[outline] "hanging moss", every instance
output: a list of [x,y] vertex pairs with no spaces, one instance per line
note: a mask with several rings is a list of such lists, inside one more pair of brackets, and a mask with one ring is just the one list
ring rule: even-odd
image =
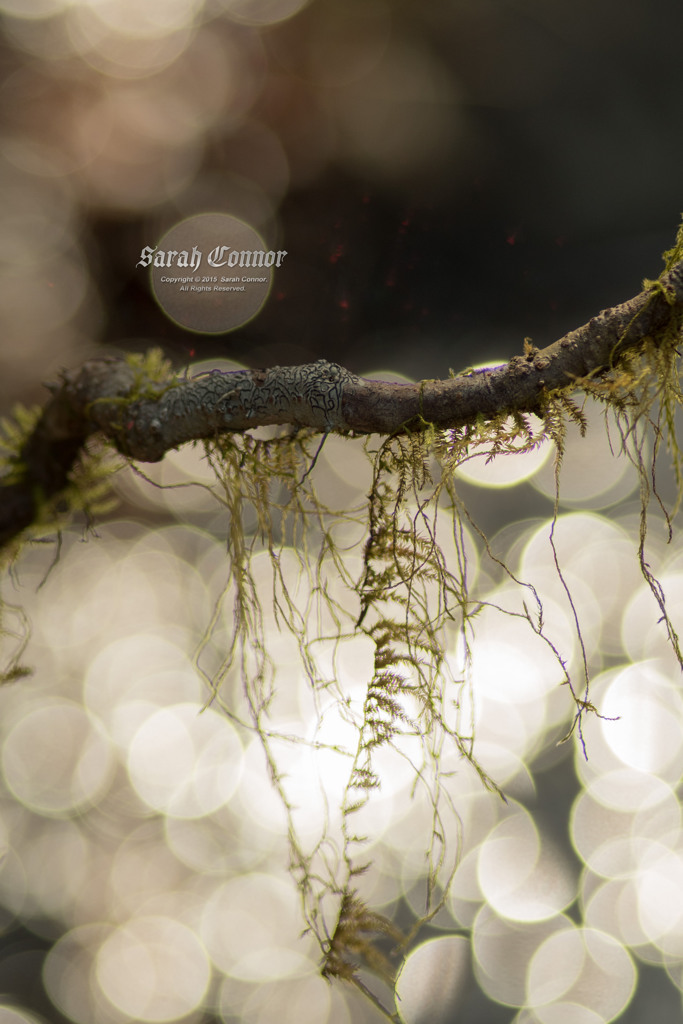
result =
[[[599,712],[591,703],[588,661],[579,622],[554,543],[568,425],[586,432],[585,395],[595,398],[616,415],[618,434],[612,446],[631,460],[640,481],[639,566],[658,603],[676,657],[683,667],[679,640],[668,613],[664,592],[648,565],[646,551],[649,509],[653,500],[663,510],[669,531],[683,492],[683,458],[676,434],[676,415],[683,398],[679,373],[680,319],[673,317],[659,335],[621,353],[608,369],[543,394],[538,426],[523,412],[505,412],[451,429],[438,429],[420,417],[387,438],[345,436],[345,443],[363,446],[373,471],[367,502],[355,509],[331,509],[317,495],[315,466],[326,437],[315,430],[279,428],[270,438],[258,438],[246,431],[201,442],[227,516],[226,585],[195,658],[207,681],[209,699],[236,717],[221,695],[223,681],[238,672],[248,714],[240,723],[258,734],[288,825],[291,871],[300,889],[304,920],[319,940],[324,976],[358,982],[358,962],[391,979],[394,968],[372,937],[390,937],[401,951],[407,942],[387,919],[371,911],[357,894],[358,877],[367,869],[367,837],[356,828],[357,816],[383,786],[376,755],[410,737],[420,742],[422,761],[413,765],[417,781],[432,807],[432,824],[426,852],[428,871],[425,911],[416,928],[436,914],[445,901],[459,853],[446,847],[443,813],[452,812],[441,762],[448,747],[474,767],[486,787],[499,792],[496,783],[478,763],[473,723],[461,719],[462,698],[471,687],[471,648],[483,602],[470,588],[465,541],[466,527],[474,530],[491,561],[524,593],[518,624],[543,640],[555,658],[558,685],[567,685],[573,721],[566,737],[581,730],[586,714]],[[331,685],[318,668],[314,650],[322,609],[334,645],[360,633],[372,644],[373,657],[344,790],[339,843],[329,836],[321,868],[320,843],[312,852],[301,840],[273,741],[282,739],[270,717],[274,694],[282,681],[270,656],[266,622],[253,565],[255,556],[266,553],[272,570],[272,615],[277,627],[293,636],[312,694],[321,696]],[[551,556],[574,615],[581,660],[581,678],[571,678],[561,652],[545,629],[543,604],[536,590],[499,559],[466,508],[457,485],[457,470],[477,452],[487,449],[487,459],[512,458],[546,444],[554,445],[556,492],[549,537]],[[92,443],[75,466],[66,488],[56,497],[38,501],[38,515],[22,544],[58,532],[70,515],[82,511],[86,522],[108,509],[106,494],[113,475],[125,462],[105,444]],[[123,413],[141,398],[153,398],[176,385],[167,362],[154,351],[126,359],[136,376],[133,390],[119,401]],[[41,412],[17,409],[13,419],[4,421],[0,473],[11,480],[22,478],[22,454]],[[14,643],[2,681],[20,678],[27,630],[3,625],[18,610],[6,607],[0,620],[3,640]],[[363,522],[365,529],[359,573],[349,567],[348,550],[338,543],[337,525]],[[656,478],[663,451],[671,460],[678,490],[673,511],[666,513],[657,491]],[[231,600],[230,631],[218,666],[206,654],[224,625],[223,605]],[[460,638],[460,672],[446,659],[445,638],[455,630]],[[448,517],[453,555],[448,559],[437,537],[437,523]],[[296,596],[297,576],[305,575],[313,599],[301,609]],[[673,248],[664,256],[667,271],[683,257],[683,227]],[[344,582],[348,600],[341,603],[326,584],[332,572]],[[667,292],[660,280],[646,283],[653,295]],[[296,573],[286,567],[284,552],[295,553]],[[5,557],[15,559],[20,545],[13,544]],[[535,360],[535,349],[527,342],[526,356]],[[247,512],[257,526],[245,531]]]

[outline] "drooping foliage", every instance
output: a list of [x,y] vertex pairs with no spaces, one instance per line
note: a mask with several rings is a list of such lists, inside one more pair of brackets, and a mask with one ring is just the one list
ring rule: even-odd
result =
[[[424,908],[415,930],[440,910],[458,860],[458,811],[449,794],[449,776],[458,760],[475,767],[484,785],[497,790],[496,779],[480,765],[471,711],[472,645],[487,598],[471,582],[468,571],[471,537],[494,570],[518,590],[516,605],[496,608],[499,615],[518,619],[521,643],[526,630],[545,643],[554,657],[556,685],[568,687],[568,735],[581,731],[586,714],[598,712],[590,698],[589,660],[575,612],[580,667],[570,671],[560,646],[546,626],[543,603],[535,587],[503,562],[472,518],[461,495],[457,472],[468,460],[513,458],[547,444],[554,446],[556,501],[548,537],[548,555],[574,607],[554,542],[568,425],[575,423],[585,432],[584,396],[599,400],[617,427],[611,446],[632,462],[640,484],[639,564],[659,607],[678,661],[683,664],[678,637],[668,614],[664,591],[650,568],[647,555],[648,514],[654,501],[662,509],[669,531],[683,491],[683,457],[676,437],[682,394],[679,373],[680,322],[676,319],[637,350],[629,350],[610,368],[545,395],[541,418],[514,412],[454,429],[438,430],[427,422],[387,437],[335,437],[335,443],[362,449],[369,468],[367,499],[352,508],[333,508],[318,492],[318,459],[331,439],[310,430],[271,429],[219,437],[202,445],[217,482],[211,490],[224,511],[226,551],[225,584],[195,658],[207,684],[207,699],[260,738],[272,781],[287,816],[291,870],[301,893],[304,920],[320,941],[323,975],[363,984],[357,969],[363,964],[390,981],[398,961],[381,951],[383,942],[404,950],[412,935],[402,937],[390,919],[370,910],[360,893],[364,874],[372,871],[368,809],[381,794],[388,757],[409,764],[414,776],[413,796],[431,809],[423,847],[428,868]],[[86,524],[107,512],[105,493],[125,460],[99,440],[83,453],[66,492],[41,506],[36,525],[5,553],[8,572],[24,544],[55,538],[69,515],[84,513]],[[283,749],[292,747],[333,754],[344,767],[337,807],[326,807],[316,841],[300,836],[296,804],[280,761]],[[22,473],[21,453],[40,412],[19,409],[4,423],[0,470],[6,479]],[[20,609],[5,604],[1,619],[5,683],[28,671],[22,663],[28,628]],[[283,726],[279,702],[294,673],[303,674],[315,719],[312,728],[293,728],[290,711]],[[149,383],[172,385],[173,374],[157,352],[134,358],[142,394]],[[672,462],[679,497],[667,512],[657,490],[657,467],[665,453]],[[363,672],[353,695],[347,691],[339,665],[360,643]],[[348,727],[343,741],[324,732],[332,708]],[[683,256],[683,232],[665,258],[667,271]],[[286,636],[287,656],[282,658],[274,637]],[[241,701],[233,701],[235,679],[240,685]]]

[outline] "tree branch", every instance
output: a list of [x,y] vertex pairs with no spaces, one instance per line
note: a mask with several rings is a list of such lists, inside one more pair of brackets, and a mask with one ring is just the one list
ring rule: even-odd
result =
[[546,392],[571,386],[609,370],[624,353],[679,322],[683,306],[683,260],[661,277],[658,283],[621,305],[601,312],[588,323],[541,350],[533,348],[500,367],[466,373],[446,379],[400,384],[367,380],[324,360],[302,366],[225,372],[216,370],[161,385],[140,379],[140,370],[125,361],[109,358],[89,360],[78,370],[64,372],[34,431],[22,449],[19,462],[20,480],[0,482],[0,545],[5,544],[34,521],[40,501],[48,500],[64,489],[79,452],[88,437],[100,431],[124,454],[141,461],[159,461],[166,451],[187,442],[264,425],[287,424],[327,431],[386,434],[431,423],[440,428],[455,428],[510,412],[542,412]]

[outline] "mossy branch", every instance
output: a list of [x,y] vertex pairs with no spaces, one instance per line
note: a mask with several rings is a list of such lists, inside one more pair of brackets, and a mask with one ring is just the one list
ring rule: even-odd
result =
[[338,365],[323,360],[302,366],[227,372],[213,371],[190,378],[175,378],[156,356],[90,360],[77,370],[64,372],[36,425],[13,460],[12,471],[0,480],[0,546],[8,543],[36,520],[39,510],[68,484],[70,473],[87,438],[101,432],[123,454],[140,461],[157,462],[169,450],[190,441],[210,438],[263,425],[279,424],[341,432],[390,434],[432,426],[455,429],[508,414],[547,412],[549,394],[587,387],[594,391],[596,382],[647,341],[677,343],[683,306],[683,259],[679,261],[631,300],[600,313],[583,326],[541,350],[525,343],[525,353],[514,357],[504,366],[411,384],[388,383],[360,378]]

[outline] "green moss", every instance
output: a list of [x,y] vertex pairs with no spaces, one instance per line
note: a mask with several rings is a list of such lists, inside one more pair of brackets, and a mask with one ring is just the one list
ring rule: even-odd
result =
[[42,414],[42,408],[36,405],[29,409],[19,402],[13,409],[11,415],[0,418],[0,479],[7,483],[19,482],[25,476],[25,469],[22,462],[21,454],[24,446],[32,435]]
[[163,354],[162,348],[153,348],[144,353],[131,353],[124,356],[125,362],[135,372],[134,385],[126,401],[136,401],[142,399],[156,399],[168,389],[178,386],[179,382],[170,362]]
[[[449,747],[473,766],[486,786],[497,792],[496,784],[479,765],[473,724],[456,716],[471,685],[471,647],[483,603],[470,588],[464,536],[472,528],[491,561],[525,594],[519,623],[546,643],[556,659],[558,685],[566,684],[573,706],[572,731],[581,732],[584,715],[597,712],[591,701],[589,670],[579,623],[552,539],[559,506],[562,462],[570,423],[586,433],[587,421],[577,390],[596,399],[616,414],[620,447],[639,473],[641,503],[639,558],[641,570],[658,602],[675,654],[683,666],[679,641],[667,611],[664,595],[646,560],[646,541],[651,501],[658,503],[655,472],[664,451],[669,455],[679,490],[674,510],[664,516],[669,526],[683,494],[683,458],[676,432],[676,413],[683,400],[679,372],[680,323],[674,322],[636,351],[626,352],[608,371],[544,395],[538,430],[522,413],[506,414],[443,431],[419,418],[386,440],[346,438],[348,444],[363,445],[373,468],[368,500],[357,509],[332,509],[317,496],[315,465],[325,439],[311,431],[283,431],[265,440],[246,433],[222,437],[204,445],[226,516],[226,586],[195,657],[213,700],[234,718],[238,713],[223,700],[221,688],[228,676],[240,675],[246,710],[240,724],[257,733],[287,819],[292,873],[300,889],[304,919],[319,940],[325,976],[356,980],[353,953],[384,975],[388,967],[373,945],[373,932],[387,933],[386,920],[368,910],[356,894],[357,879],[367,867],[367,839],[356,826],[357,816],[383,785],[376,755],[409,736],[421,740],[422,761],[413,765],[417,783],[432,805],[432,825],[426,848],[428,879],[423,924],[442,907],[460,853],[445,846],[444,814],[451,811],[441,757]],[[272,572],[272,623],[295,638],[303,670],[316,700],[332,686],[318,669],[314,649],[322,616],[334,645],[361,633],[372,646],[373,658],[357,728],[357,747],[350,758],[341,809],[341,846],[329,834],[312,850],[297,836],[296,817],[278,761],[277,744],[283,740],[270,716],[277,687],[282,684],[269,651],[268,628],[254,568],[254,557],[266,553]],[[469,513],[457,488],[457,469],[484,445],[490,458],[513,458],[548,442],[555,446],[556,504],[549,537],[556,570],[574,612],[582,663],[579,680],[573,679],[545,627],[542,603],[536,591],[499,559]],[[107,484],[119,465],[104,446],[93,445],[85,454],[63,496],[43,506],[33,536],[58,529],[67,516],[80,509],[89,517],[101,512]],[[154,396],[177,383],[159,350],[126,358],[135,373],[135,386],[124,403]],[[22,473],[19,454],[38,417],[35,411],[20,411],[4,430],[2,460],[6,473]],[[336,526],[341,522],[365,524],[360,573],[349,568],[348,551],[338,544]],[[445,655],[444,636],[455,629],[462,647],[462,674],[456,676]],[[306,576],[309,590],[325,613],[301,606],[296,594],[297,576]],[[453,555],[448,560],[437,538],[437,522],[448,515]],[[683,227],[665,258],[666,270],[683,257]],[[326,582],[332,571],[346,584],[347,601],[333,597]],[[219,636],[223,655],[218,665],[207,656]],[[285,551],[297,558],[295,577],[285,568]],[[330,901],[337,908],[336,927],[325,920]],[[15,657],[4,674],[10,678],[21,672]],[[653,294],[664,289],[661,279],[647,283]],[[652,459],[647,455],[646,436],[653,438]],[[223,615],[226,601],[232,600],[230,615]]]

